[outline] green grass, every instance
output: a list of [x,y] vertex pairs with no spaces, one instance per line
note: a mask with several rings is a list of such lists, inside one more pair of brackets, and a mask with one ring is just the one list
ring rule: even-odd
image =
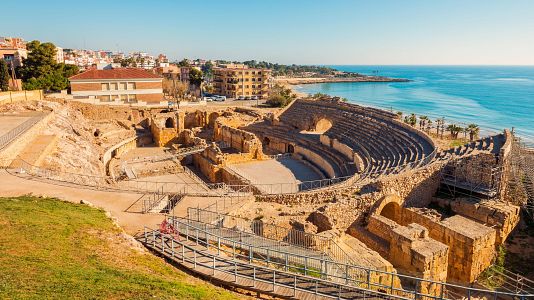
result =
[[0,298],[5,299],[237,299],[236,295],[187,275],[151,254],[128,247],[125,239],[121,237],[121,231],[112,224],[103,211],[83,205],[64,202],[56,199],[28,197],[0,198]]

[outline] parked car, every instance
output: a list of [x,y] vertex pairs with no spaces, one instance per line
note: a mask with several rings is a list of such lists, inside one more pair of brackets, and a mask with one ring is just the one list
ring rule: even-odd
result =
[[258,100],[259,99],[258,96],[253,96],[252,95],[251,100]]
[[240,96],[236,99],[241,100],[245,100],[245,97],[244,96]]
[[252,98],[249,96],[245,96],[245,100],[249,100]]
[[207,102],[211,102],[215,100],[211,97],[203,97],[203,100]]
[[212,97],[214,100],[215,101],[224,101],[226,100],[226,96],[215,95]]

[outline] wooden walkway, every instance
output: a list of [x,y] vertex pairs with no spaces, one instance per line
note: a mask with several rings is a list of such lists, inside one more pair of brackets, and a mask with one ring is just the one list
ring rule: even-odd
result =
[[353,286],[349,286],[313,277],[282,271],[265,266],[249,264],[224,255],[218,255],[216,251],[207,250],[206,247],[184,238],[180,239],[166,234],[162,234],[158,231],[145,231],[144,235],[138,238],[146,247],[163,256],[172,262],[180,265],[202,276],[207,277],[224,285],[242,288],[264,294],[283,298],[298,299],[408,299],[373,291]]

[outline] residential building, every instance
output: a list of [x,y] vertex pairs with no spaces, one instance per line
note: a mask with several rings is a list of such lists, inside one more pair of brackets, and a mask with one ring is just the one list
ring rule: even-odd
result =
[[56,52],[55,59],[57,63],[64,63],[65,59],[64,58],[64,52],[63,48],[59,47],[56,46]]
[[250,68],[241,64],[229,64],[227,65],[222,65],[219,67],[213,68],[213,84],[216,94],[223,95],[232,98],[236,98],[241,96],[246,97],[256,96],[260,98],[267,98],[268,94],[271,74],[271,69]]
[[26,45],[23,39],[21,38],[4,37],[0,37],[0,58],[5,60],[9,66],[14,68],[18,66],[22,65],[22,60],[27,58],[27,52]]
[[74,99],[98,99],[102,102],[136,103],[159,104],[163,99],[162,78],[157,75],[140,68],[114,68],[110,69],[91,69],[79,74],[73,76],[69,78],[71,89],[71,93]]

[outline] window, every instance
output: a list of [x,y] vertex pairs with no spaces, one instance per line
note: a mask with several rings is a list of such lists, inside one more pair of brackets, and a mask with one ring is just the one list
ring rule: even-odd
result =
[[135,94],[132,94],[128,95],[128,101],[131,102],[136,102],[137,100],[136,96]]
[[249,85],[246,85],[245,88],[249,88]]
[[101,86],[102,91],[106,91],[109,90],[109,83],[102,83]]
[[100,97],[99,95],[99,100],[103,102],[110,102],[111,100],[110,96],[108,95],[101,95]]
[[136,85],[135,82],[128,82],[127,87],[128,90],[134,90],[136,89]]
[[119,89],[122,90],[127,90],[128,86],[127,88],[127,83],[123,82],[119,84]]
[[252,78],[252,81],[256,81],[255,78]]
[[258,75],[261,75],[261,71],[258,71]]
[[112,90],[118,90],[118,84],[116,83],[111,83],[110,88]]
[[128,101],[128,95],[124,94],[121,94],[120,96],[120,100],[126,102]]
[[257,86],[253,85],[252,84],[252,88],[255,88]]
[[253,76],[255,73],[255,71],[252,71]]
[[245,81],[249,81],[249,78],[245,78]]

